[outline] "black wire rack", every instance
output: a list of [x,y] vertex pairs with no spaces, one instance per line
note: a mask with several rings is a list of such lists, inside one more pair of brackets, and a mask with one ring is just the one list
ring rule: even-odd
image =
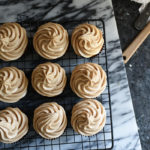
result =
[[[13,150],[13,149],[17,150],[21,149],[28,150],[65,150],[69,149],[90,150],[94,149],[105,150],[112,149],[113,145],[113,133],[112,122],[111,103],[110,94],[109,79],[109,75],[107,61],[106,39],[105,36],[105,26],[103,20],[99,19],[79,20],[75,20],[60,22],[56,22],[63,25],[67,29],[70,36],[73,29],[78,25],[86,22],[95,25],[102,30],[105,41],[102,52],[94,57],[87,59],[76,55],[73,50],[70,44],[66,54],[62,57],[56,60],[51,61],[59,64],[66,70],[67,76],[67,81],[68,79],[67,85],[63,93],[59,96],[51,98],[44,97],[36,93],[33,89],[31,85],[31,75],[32,71],[37,65],[48,61],[39,56],[34,50],[32,42],[33,36],[37,29],[41,25],[47,22],[41,22],[23,21],[22,16],[17,20],[27,31],[29,39],[29,43],[26,51],[24,55],[19,59],[15,61],[8,62],[0,61],[0,68],[8,66],[15,66],[24,71],[29,80],[29,84],[28,91],[27,95],[17,103],[9,104],[0,102],[0,109],[3,109],[9,106],[14,107],[18,107],[25,113],[26,113],[29,119],[29,132],[19,141],[15,143],[11,144],[6,144],[0,143],[0,149],[8,149]],[[82,136],[75,132],[72,128],[70,123],[71,117],[71,111],[74,104],[81,100],[81,99],[74,94],[71,90],[69,83],[71,73],[75,66],[79,64],[85,63],[86,62],[91,62],[95,63],[100,64],[107,74],[107,86],[104,92],[98,97],[96,99],[100,101],[104,106],[106,110],[107,116],[106,124],[103,130],[97,134],[93,136],[89,137]],[[63,106],[66,112],[68,120],[68,124],[66,129],[63,135],[56,139],[52,140],[48,140],[44,139],[37,134],[34,130],[32,125],[33,115],[34,109],[43,103],[47,102],[51,102],[54,101]]]

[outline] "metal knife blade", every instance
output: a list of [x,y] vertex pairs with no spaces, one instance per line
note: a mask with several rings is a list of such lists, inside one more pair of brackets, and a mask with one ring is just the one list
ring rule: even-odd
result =
[[143,11],[138,18],[135,23],[135,27],[137,30],[141,30],[146,26],[148,19],[150,15],[150,3],[148,3],[146,7]]

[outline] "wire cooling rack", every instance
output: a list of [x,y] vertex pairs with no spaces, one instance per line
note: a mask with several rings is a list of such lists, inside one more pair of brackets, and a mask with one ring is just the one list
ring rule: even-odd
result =
[[[18,102],[13,104],[8,104],[0,102],[0,109],[3,109],[9,106],[14,107],[18,107],[25,113],[26,113],[29,119],[29,131],[25,137],[19,141],[15,143],[11,144],[6,144],[0,143],[0,149],[8,149],[13,150],[13,149],[17,150],[21,149],[26,150],[64,150],[69,149],[90,150],[94,149],[105,150],[112,149],[113,145],[113,137],[112,122],[111,105],[110,94],[109,79],[109,75],[107,63],[107,57],[105,33],[105,26],[103,21],[99,19],[89,20],[82,20],[75,21],[75,20],[63,22],[57,22],[64,26],[68,30],[69,36],[70,36],[73,29],[79,24],[87,22],[95,25],[102,30],[105,41],[102,52],[94,57],[87,59],[76,55],[70,45],[65,55],[59,59],[50,61],[60,64],[66,71],[68,80],[66,88],[63,93],[59,96],[51,98],[44,97],[36,93],[33,89],[30,82],[32,70],[39,64],[43,63],[48,61],[39,56],[34,50],[32,42],[32,38],[35,32],[40,25],[46,22],[39,22],[23,21],[21,17],[18,21],[27,31],[29,39],[29,43],[26,51],[24,55],[19,59],[15,61],[8,62],[0,61],[0,68],[7,66],[15,66],[23,70],[28,78],[29,82],[28,92],[26,96]],[[75,66],[86,62],[91,62],[95,63],[100,64],[107,74],[107,86],[105,90],[97,99],[103,104],[106,109],[107,117],[106,124],[103,130],[99,133],[93,136],[89,137],[82,136],[73,131],[70,123],[71,117],[71,111],[74,104],[81,100],[81,99],[74,94],[71,90],[69,83],[71,73]],[[46,102],[50,102],[55,100],[59,104],[63,106],[66,112],[68,120],[68,124],[66,129],[63,135],[57,139],[51,140],[47,140],[40,137],[34,130],[32,125],[33,115],[34,109],[41,104]]]

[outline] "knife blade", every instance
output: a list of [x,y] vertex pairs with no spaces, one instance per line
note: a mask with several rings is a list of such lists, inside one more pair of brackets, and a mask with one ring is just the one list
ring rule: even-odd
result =
[[150,15],[150,2],[149,2],[146,7],[143,11],[138,18],[135,23],[135,27],[137,30],[141,30],[146,26],[148,19]]

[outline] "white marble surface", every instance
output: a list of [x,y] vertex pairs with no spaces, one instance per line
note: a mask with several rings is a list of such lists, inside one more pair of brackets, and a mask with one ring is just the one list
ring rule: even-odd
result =
[[139,138],[138,130],[135,118],[134,112],[127,79],[125,68],[123,62],[122,56],[122,52],[120,48],[120,43],[113,11],[111,0],[89,0],[83,1],[79,0],[63,1],[56,0],[51,1],[47,0],[42,0],[20,1],[14,0],[16,1],[11,1],[6,3],[6,1],[0,1],[0,11],[1,9],[0,18],[0,22],[13,22],[17,21],[17,15],[24,15],[28,16],[31,20],[55,20],[55,21],[67,19],[76,19],[95,18],[93,19],[101,18],[104,20],[106,27],[106,42],[108,57],[110,84],[112,106],[113,125],[114,139],[114,150],[140,150],[141,146]]

